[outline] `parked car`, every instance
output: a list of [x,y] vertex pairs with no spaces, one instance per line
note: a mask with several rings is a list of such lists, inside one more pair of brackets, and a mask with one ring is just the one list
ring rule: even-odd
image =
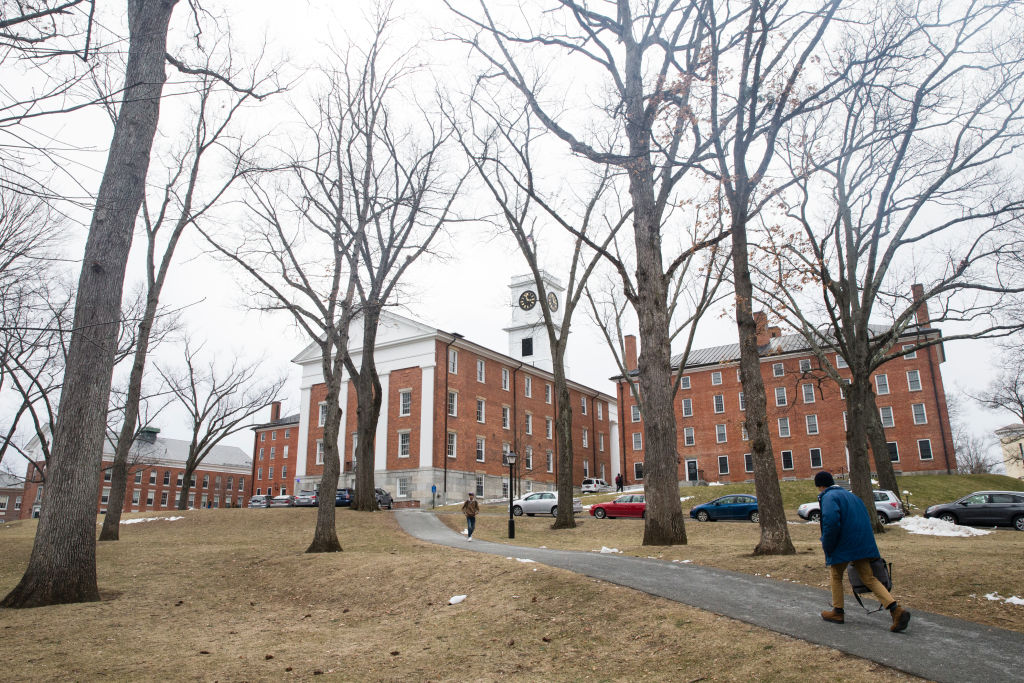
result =
[[354,496],[354,489],[345,487],[337,489],[335,502],[336,506],[350,506]]
[[[556,517],[558,497],[556,492],[550,491],[532,493],[520,499],[513,500],[512,505],[513,514],[517,516],[527,515],[532,516],[536,514],[549,514]],[[573,514],[578,514],[583,511],[581,498],[573,498]]]
[[759,516],[758,505],[756,496],[745,494],[734,494],[720,497],[692,508],[689,513],[690,517],[702,522],[722,520],[749,520],[755,523],[759,522]]
[[270,498],[269,507],[295,507],[295,497],[291,495],[280,495]]
[[294,506],[318,506],[318,494],[314,491],[301,491],[294,496]]
[[[888,490],[874,490],[875,506],[880,522],[884,524],[897,521],[903,518],[905,514],[900,498],[893,492]],[[803,519],[811,521],[819,521],[821,516],[819,502],[801,504],[797,511],[799,516]]]
[[954,524],[991,526],[989,525],[1011,526],[1020,531],[1024,531],[1024,492],[1014,491],[978,491],[970,494],[954,502],[930,506],[925,510],[925,517],[941,519]]
[[613,488],[604,480],[595,478],[585,478],[582,483],[581,488],[582,493],[593,493],[605,491],[609,491]]
[[253,495],[250,499],[248,505],[249,508],[265,508],[269,507],[270,496],[264,495]]
[[624,494],[611,501],[592,505],[589,513],[597,518],[633,517],[644,518],[646,509],[645,494]]
[[383,509],[393,509],[393,499],[391,494],[387,491],[381,488],[375,488],[375,495],[378,506]]

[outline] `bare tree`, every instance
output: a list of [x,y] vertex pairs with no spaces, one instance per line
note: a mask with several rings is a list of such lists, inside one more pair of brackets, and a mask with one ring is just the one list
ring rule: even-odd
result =
[[969,395],[976,401],[988,410],[1010,412],[1018,422],[1024,425],[1024,346],[1006,344],[999,360],[1001,371],[983,392]]
[[172,394],[190,418],[191,440],[184,468],[183,481],[177,505],[179,510],[187,509],[191,475],[216,446],[227,437],[251,426],[251,417],[277,399],[285,382],[285,378],[261,380],[262,367],[260,363],[247,364],[235,358],[229,366],[221,367],[215,359],[204,363],[199,360],[200,348],[193,349],[190,341],[186,339],[184,347],[184,367],[179,373],[157,366],[158,371]]
[[[610,252],[604,251],[621,278],[624,296],[637,313],[642,349],[638,370],[644,403],[647,510],[643,544],[651,545],[686,543],[685,523],[678,496],[677,426],[674,413],[669,305],[671,284],[677,271],[702,249],[717,244],[727,236],[716,232],[684,247],[674,257],[663,250],[670,214],[680,201],[677,190],[697,162],[707,157],[711,145],[693,130],[702,124],[693,112],[697,104],[691,97],[695,81],[707,76],[702,48],[706,36],[696,3],[675,1],[638,3],[618,0],[604,8],[588,3],[560,0],[552,11],[524,19],[518,27],[505,26],[495,19],[488,5],[481,1],[476,15],[448,1],[449,9],[467,22],[472,35],[462,38],[488,66],[483,78],[502,80],[517,91],[542,124],[576,155],[599,167],[612,166],[623,175],[630,199],[635,277]],[[548,51],[558,54],[559,64],[599,80],[606,100],[595,104],[590,121],[579,123],[579,117],[558,111],[550,102],[563,101],[564,93],[550,100],[542,88],[545,79],[528,67],[530,59]],[[590,248],[602,251],[601,245],[584,239]]]
[[992,440],[971,431],[969,422],[965,419],[965,398],[970,397],[965,393],[951,395],[947,394],[945,398],[948,409],[949,419],[956,456],[957,469],[960,474],[986,474],[992,472],[999,459],[991,457],[990,450],[993,445]]

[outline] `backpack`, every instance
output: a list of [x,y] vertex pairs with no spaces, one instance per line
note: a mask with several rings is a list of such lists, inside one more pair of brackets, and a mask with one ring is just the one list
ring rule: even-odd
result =
[[[866,593],[871,593],[870,589],[861,581],[860,577],[852,562],[847,569],[847,573],[854,596],[858,603],[868,614],[882,610],[886,607],[880,605],[879,609],[873,610],[867,610],[862,601],[860,595]],[[892,582],[891,575],[892,563],[888,563],[882,558],[875,558],[870,561],[871,571],[875,578],[888,590],[892,590]]]

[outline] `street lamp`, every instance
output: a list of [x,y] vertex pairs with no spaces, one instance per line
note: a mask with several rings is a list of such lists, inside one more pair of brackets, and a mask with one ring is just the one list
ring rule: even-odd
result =
[[509,508],[508,537],[510,540],[515,538],[515,526],[513,508],[512,481],[513,469],[517,456],[514,452],[510,452],[504,455],[509,468],[509,484],[508,488],[509,494]]

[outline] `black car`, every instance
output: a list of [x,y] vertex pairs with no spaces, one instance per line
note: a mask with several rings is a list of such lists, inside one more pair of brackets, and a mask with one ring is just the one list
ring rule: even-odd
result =
[[941,504],[928,507],[925,512],[925,517],[938,518],[954,524],[992,526],[1011,526],[1020,531],[1024,531],[1024,492],[1014,491],[982,491],[972,493],[952,503]]
[[337,489],[336,494],[336,507],[341,506],[351,506],[354,496],[354,489],[345,487]]

